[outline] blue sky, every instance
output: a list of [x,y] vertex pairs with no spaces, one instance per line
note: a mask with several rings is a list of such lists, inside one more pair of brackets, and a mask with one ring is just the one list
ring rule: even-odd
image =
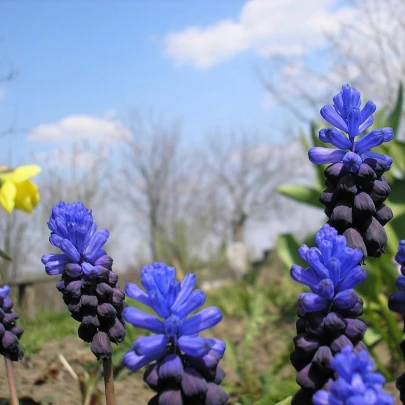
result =
[[[302,6],[298,0],[289,1],[298,5],[296,10],[286,3],[268,0],[232,1],[139,0],[135,1],[41,1],[0,2],[0,56],[2,72],[10,66],[19,71],[18,80],[7,84],[0,83],[0,128],[9,126],[15,119],[16,126],[28,130],[20,134],[1,138],[0,160],[7,160],[11,150],[14,164],[29,163],[32,152],[50,151],[62,141],[72,142],[85,121],[88,129],[92,119],[99,120],[95,128],[102,126],[105,119],[121,127],[133,107],[143,112],[152,109],[170,120],[177,118],[182,121],[183,135],[190,145],[202,142],[207,134],[218,128],[227,131],[242,127],[258,132],[266,142],[283,142],[287,125],[285,112],[267,95],[257,75],[257,69],[271,68],[271,57],[277,54],[310,54],[321,45],[319,32],[322,28],[320,21],[326,26],[336,7],[336,1],[311,0],[313,9],[302,28],[285,28],[289,23],[294,27]],[[278,22],[267,19],[266,14],[277,17]],[[74,125],[75,131],[67,133],[65,128]],[[71,116],[70,124],[60,122]],[[299,128],[291,128],[290,135]],[[82,117],[91,117],[86,122]],[[45,127],[46,137],[41,132]]]

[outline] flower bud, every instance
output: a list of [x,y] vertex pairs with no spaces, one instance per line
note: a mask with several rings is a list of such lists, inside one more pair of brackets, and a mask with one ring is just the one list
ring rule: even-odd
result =
[[186,397],[191,398],[196,397],[196,398],[205,396],[206,392],[207,394],[208,386],[206,380],[202,377],[200,373],[193,368],[189,367],[184,369],[184,373],[183,377],[181,381],[181,387],[183,392]]
[[368,256],[380,257],[382,253],[385,253],[387,244],[387,235],[382,225],[378,222],[376,218],[372,217],[370,221],[366,225],[365,223],[363,234],[362,232],[363,239],[367,248]]
[[97,307],[97,311],[98,315],[102,318],[115,318],[117,314],[117,312],[113,306],[111,304],[107,303],[102,303],[104,304],[99,304]]
[[[10,330],[10,332],[14,334],[19,340],[24,332],[24,329],[18,326],[13,326]],[[0,331],[0,337],[1,335],[1,329]]]
[[380,180],[376,180],[375,179],[373,188],[369,193],[371,198],[374,202],[377,205],[382,203],[386,200],[389,195],[391,191],[390,187],[389,187],[388,183],[384,177],[383,176]]
[[352,347],[353,347],[353,345],[349,339],[349,338],[343,334],[333,340],[330,346],[331,349],[333,354],[337,354],[336,353],[341,351],[341,350],[344,346],[349,345]]
[[173,387],[167,386],[169,387],[165,387],[164,391],[160,393],[159,398],[159,405],[183,405],[183,403],[181,391],[178,387]]
[[7,351],[12,351],[18,347],[19,342],[17,337],[11,332],[7,330],[6,330],[3,335],[1,339],[1,346]]
[[204,405],[225,405],[228,400],[228,396],[222,388],[218,385],[214,383],[210,382],[206,385],[208,386],[206,397]]
[[76,280],[68,283],[66,287],[65,294],[70,297],[75,299],[79,299],[81,295],[81,280]]
[[342,316],[335,312],[331,312],[326,316],[325,321],[325,326],[330,333],[334,335],[335,334],[341,334],[342,331],[346,328],[346,324]]
[[223,368],[218,364],[216,371],[215,377],[213,381],[213,382],[217,384],[221,384],[221,383],[225,377],[225,372]]
[[351,227],[350,227],[343,232],[343,236],[345,237],[347,242],[347,246],[354,248],[360,249],[363,254],[364,257],[367,257],[367,249],[364,242],[363,238],[358,229]]
[[64,267],[64,271],[67,276],[73,279],[75,279],[80,277],[82,273],[82,268],[79,264],[75,263],[67,263]]
[[310,363],[298,372],[297,379],[297,383],[303,388],[307,389],[316,390],[320,388],[324,384],[325,380],[324,376],[319,371],[318,373],[312,363]]
[[294,342],[295,348],[298,352],[304,352],[312,355],[316,352],[320,345],[319,339],[313,336],[308,336],[308,334],[302,334],[304,335],[299,335],[294,338]]
[[332,186],[326,189],[320,194],[319,201],[324,205],[328,207],[334,207],[338,201],[339,197],[339,193],[337,191],[336,187]]
[[390,221],[393,217],[393,213],[390,207],[382,203],[376,207],[376,211],[375,215],[374,215],[378,222],[383,226]]
[[360,186],[363,190],[368,190],[372,189],[374,184],[374,180],[376,180],[377,176],[374,170],[367,164],[363,162],[360,166],[359,170],[356,176],[357,177],[357,181]]
[[357,223],[361,223],[368,219],[375,214],[376,208],[373,201],[369,195],[365,192],[361,192],[355,196],[354,200],[353,209],[353,216],[356,222]]
[[157,363],[154,363],[148,367],[145,371],[143,377],[144,381],[149,385],[149,387],[156,391],[159,389],[160,385],[159,377],[158,372],[158,367]]
[[339,231],[342,232],[351,227],[353,223],[352,212],[352,205],[350,201],[342,200],[337,203],[337,204],[334,208],[331,215],[328,223]]
[[338,182],[340,178],[347,174],[347,168],[340,162],[331,165],[326,168],[324,172],[325,177],[326,177],[333,182],[336,183]]
[[345,335],[352,341],[357,341],[362,339],[363,338],[366,331],[367,327],[365,323],[358,319],[354,319],[346,318],[345,320],[347,324],[347,326],[344,332]]
[[373,170],[376,175],[377,178],[381,177],[387,169],[387,165],[383,160],[374,158],[368,158],[363,161],[363,164],[367,165]]
[[320,373],[332,376],[333,374],[333,370],[330,365],[331,360],[333,359],[333,355],[330,348],[327,346],[323,346],[319,347],[314,356],[312,360],[312,364],[315,369]]
[[104,359],[110,359],[112,355],[112,348],[110,340],[108,337],[107,333],[100,331],[98,331],[94,336],[92,341],[91,350],[93,353],[97,358],[97,360]]
[[111,298],[111,301],[114,306],[121,306],[123,301],[125,298],[125,294],[118,288],[113,288],[113,294]]
[[175,354],[169,354],[161,360],[158,364],[158,371],[159,377],[163,382],[167,382],[180,383],[183,376],[184,371],[182,362],[180,358]]
[[108,335],[113,343],[121,343],[125,338],[126,333],[124,325],[117,319],[115,319],[114,325],[110,327],[108,331]]
[[343,196],[343,198],[351,199],[352,198],[357,194],[358,190],[355,178],[352,174],[347,174],[340,179],[336,187],[338,192]]
[[83,309],[90,308],[94,309],[96,308],[98,304],[98,300],[96,296],[94,295],[89,295],[85,294],[81,296],[80,303],[80,307]]
[[11,299],[7,297],[5,298],[4,298],[2,306],[4,311],[8,311],[12,309],[13,307],[13,303]]
[[115,287],[116,283],[118,282],[118,278],[117,274],[111,271],[110,271],[108,275],[108,280],[107,282],[110,286]]
[[97,285],[96,289],[96,293],[99,298],[105,300],[109,300],[113,293],[113,289],[108,284],[104,283],[101,283]]

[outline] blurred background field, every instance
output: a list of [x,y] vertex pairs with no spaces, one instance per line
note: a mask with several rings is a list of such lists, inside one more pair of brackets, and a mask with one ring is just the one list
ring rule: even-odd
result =
[[[207,294],[207,305],[220,306],[225,318],[211,333],[228,342],[223,366],[227,374],[224,383],[232,404],[272,405],[297,391],[295,372],[289,362],[295,334],[296,301],[303,289],[289,278],[290,265],[301,262],[296,250],[303,242],[313,246],[313,235],[326,220],[318,198],[323,188],[323,167],[315,167],[307,160],[307,150],[318,142],[317,131],[324,126],[317,111],[347,82],[378,105],[374,128],[388,126],[395,128],[395,140],[379,150],[393,157],[394,164],[388,176],[392,191],[389,203],[396,218],[386,227],[389,239],[387,254],[379,261],[367,259],[368,281],[358,290],[365,302],[364,320],[369,327],[365,341],[391,391],[404,363],[398,344],[402,339],[401,319],[386,309],[387,296],[394,291],[398,271],[392,258],[400,240],[405,238],[405,155],[402,84],[405,77],[405,6],[401,0],[327,1],[236,0],[231,2],[182,1],[54,2],[0,1],[0,165],[11,167],[36,163],[43,168],[36,180],[42,199],[32,214],[15,211],[10,215],[0,210],[0,246],[14,261],[0,260],[0,283],[10,283],[25,333],[21,341],[27,357],[15,367],[19,392],[37,403],[80,403],[79,385],[74,376],[85,380],[96,396],[103,387],[91,353],[77,336],[77,323],[70,316],[55,286],[57,279],[46,276],[39,258],[52,249],[46,224],[53,204],[81,200],[92,210],[97,225],[111,231],[107,251],[113,258],[122,288],[127,282],[138,282],[141,266],[158,260],[177,267],[179,279],[187,272],[196,273],[199,285]],[[114,350],[118,403],[146,404],[151,395],[142,382],[142,372],[131,374],[122,367],[121,358],[139,333],[129,325],[127,341]],[[0,393],[7,392],[3,371],[0,367]],[[62,363],[60,353],[72,367],[74,374]]]

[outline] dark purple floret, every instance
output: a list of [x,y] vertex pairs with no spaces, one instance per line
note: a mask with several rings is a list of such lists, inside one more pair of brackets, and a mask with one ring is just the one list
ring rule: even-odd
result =
[[16,321],[19,317],[16,313],[11,311],[13,304],[10,298],[7,297],[10,291],[10,287],[6,285],[0,288],[0,354],[10,360],[15,361],[22,360],[24,353],[19,341],[24,331],[22,328],[16,325]]
[[113,259],[102,249],[110,234],[105,228],[97,231],[97,227],[93,220],[92,213],[80,201],[69,204],[62,202],[53,207],[48,226],[51,231],[50,243],[62,250],[63,254],[44,254],[41,259],[46,271],[50,275],[62,275],[56,287],[63,294],[63,298],[73,318],[81,323],[77,333],[83,341],[92,343],[91,349],[98,359],[105,359],[110,358],[112,353],[111,343],[121,343],[125,337],[125,324],[121,316],[124,306],[125,294],[118,288],[118,277],[112,270]]

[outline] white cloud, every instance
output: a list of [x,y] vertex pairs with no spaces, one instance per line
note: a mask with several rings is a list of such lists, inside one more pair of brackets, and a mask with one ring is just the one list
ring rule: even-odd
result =
[[338,20],[351,16],[352,8],[348,6],[342,7],[332,12],[328,10],[337,0],[285,0],[281,1],[267,0],[249,0],[243,7],[237,20],[222,20],[208,27],[191,26],[180,32],[172,32],[167,34],[164,39],[166,54],[173,59],[177,65],[189,64],[200,69],[205,69],[227,60],[244,51],[253,50],[258,54],[266,57],[276,55],[300,55],[310,48],[320,46],[324,40],[322,33],[326,31],[330,33],[338,30]]
[[34,141],[47,142],[74,141],[89,140],[99,141],[105,143],[115,143],[120,142],[131,136],[130,130],[124,127],[118,120],[94,117],[86,115],[71,115],[55,123],[42,124],[32,129],[27,138]]

